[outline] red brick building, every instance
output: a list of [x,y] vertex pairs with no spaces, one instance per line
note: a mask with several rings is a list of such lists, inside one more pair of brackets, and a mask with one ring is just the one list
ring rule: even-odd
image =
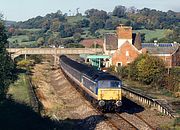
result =
[[118,48],[112,56],[112,65],[119,66],[125,66],[132,62],[137,58],[139,54],[146,53],[146,49],[143,50],[139,50],[133,45],[127,41],[122,45],[121,44],[120,48]]
[[111,65],[120,66],[124,66],[131,62],[135,60],[138,55],[144,53],[148,53],[153,56],[156,56],[162,59],[165,63],[166,67],[180,66],[180,44],[178,43],[141,43],[141,38],[140,33],[132,33],[132,27],[119,25],[121,26],[117,26],[116,33],[109,33],[105,34],[103,48],[106,55],[110,55],[112,57],[109,61],[109,66]]
[[160,58],[164,61],[165,65],[170,68],[174,66],[180,66],[180,47],[179,43],[142,43],[143,48],[146,48],[147,49],[147,53],[148,53],[153,56],[156,56]]
[[143,49],[142,51],[141,38],[139,33],[136,33],[138,34],[132,33],[132,27],[126,26],[125,26],[119,25],[116,30],[116,34],[114,33],[110,33],[105,35],[104,40],[104,46],[103,46],[105,54],[109,55],[112,57],[109,62],[110,65],[120,66],[124,66],[130,63],[136,59],[139,54],[146,53],[146,49]]

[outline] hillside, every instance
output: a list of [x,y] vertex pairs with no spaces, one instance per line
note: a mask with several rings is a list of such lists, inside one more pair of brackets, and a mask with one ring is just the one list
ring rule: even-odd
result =
[[[107,12],[102,10],[92,9],[86,11],[85,15],[79,14],[74,15],[76,16],[67,16],[67,14],[63,14],[60,10],[56,12],[45,15],[44,17],[40,16],[35,17],[23,22],[14,23],[14,26],[9,27],[8,31],[11,38],[8,40],[12,43],[16,44],[15,46],[21,46],[20,42],[33,43],[35,47],[53,45],[57,46],[62,45],[66,47],[67,44],[75,44],[79,43],[82,39],[93,38],[99,38],[103,37],[103,34],[109,32],[114,32],[115,28],[120,24],[129,25],[127,26],[132,26],[135,32],[140,32],[145,38],[143,42],[151,42],[155,39],[158,39],[160,41],[167,42],[180,41],[179,35],[180,21],[180,13],[171,11],[165,12],[159,11],[152,9],[145,8],[140,10],[132,8],[127,8],[123,6],[118,6],[111,12]],[[22,39],[20,35],[26,35],[26,38]],[[17,40],[18,36],[21,40]]]
[[5,26],[8,27],[12,25],[16,24],[16,21],[7,21],[9,20],[5,21]]

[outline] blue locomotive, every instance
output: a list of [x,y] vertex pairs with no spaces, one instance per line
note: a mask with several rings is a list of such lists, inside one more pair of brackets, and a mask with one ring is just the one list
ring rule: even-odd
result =
[[85,93],[91,101],[102,109],[106,110],[119,109],[122,104],[121,99],[122,99],[121,88],[122,83],[121,80],[114,76],[108,73],[97,70],[94,69],[94,68],[84,64],[78,62],[71,59],[64,55],[60,56],[60,66],[64,73],[72,80],[77,84],[81,91],[82,89]]

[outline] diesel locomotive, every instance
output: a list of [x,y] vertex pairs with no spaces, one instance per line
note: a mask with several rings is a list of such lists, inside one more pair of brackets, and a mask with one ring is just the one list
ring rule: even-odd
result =
[[103,110],[119,110],[122,104],[122,98],[121,89],[122,81],[116,77],[108,73],[97,70],[96,70],[92,67],[85,64],[80,63],[71,59],[64,55],[61,55],[59,59],[60,59],[60,66],[63,72],[74,82],[78,85],[79,89],[83,91],[88,99],[89,99],[99,108]]

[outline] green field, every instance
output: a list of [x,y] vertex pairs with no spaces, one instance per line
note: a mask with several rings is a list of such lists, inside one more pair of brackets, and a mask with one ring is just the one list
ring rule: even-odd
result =
[[166,30],[161,29],[151,30],[141,29],[143,30],[134,30],[133,32],[137,33],[136,32],[144,33],[145,34],[145,38],[146,42],[149,41],[154,38],[160,39],[166,36],[165,35]]
[[[140,32],[142,35],[144,32],[145,36],[145,40],[146,42],[154,38],[160,39],[165,37],[165,34],[166,30],[157,29],[153,31],[154,30],[148,30],[144,29],[142,30],[134,30],[133,32],[135,33]],[[104,37],[102,36],[106,33],[116,33],[116,31],[114,30],[110,30],[100,29],[95,32],[98,32],[100,33],[100,37]],[[81,37],[86,38],[94,38],[88,34],[90,33],[88,29],[90,28],[86,28],[83,33],[86,34]]]
[[29,40],[29,37],[26,35],[20,35],[16,36],[13,36],[7,40],[12,43],[17,41],[17,43],[20,43],[24,40]]
[[65,17],[67,18],[67,22],[71,24],[74,24],[79,21],[85,19],[83,18],[87,18],[83,16],[67,16],[69,17]]
[[41,30],[42,29],[37,29],[33,28],[35,29],[23,29],[24,31],[31,32],[37,32]]
[[[17,44],[21,47],[29,47],[31,45],[35,45],[38,43],[35,41],[29,41],[29,37],[26,35],[21,35],[17,36],[13,36],[7,40],[10,42],[10,46],[13,46],[13,44]],[[24,41],[25,39],[25,43]]]

